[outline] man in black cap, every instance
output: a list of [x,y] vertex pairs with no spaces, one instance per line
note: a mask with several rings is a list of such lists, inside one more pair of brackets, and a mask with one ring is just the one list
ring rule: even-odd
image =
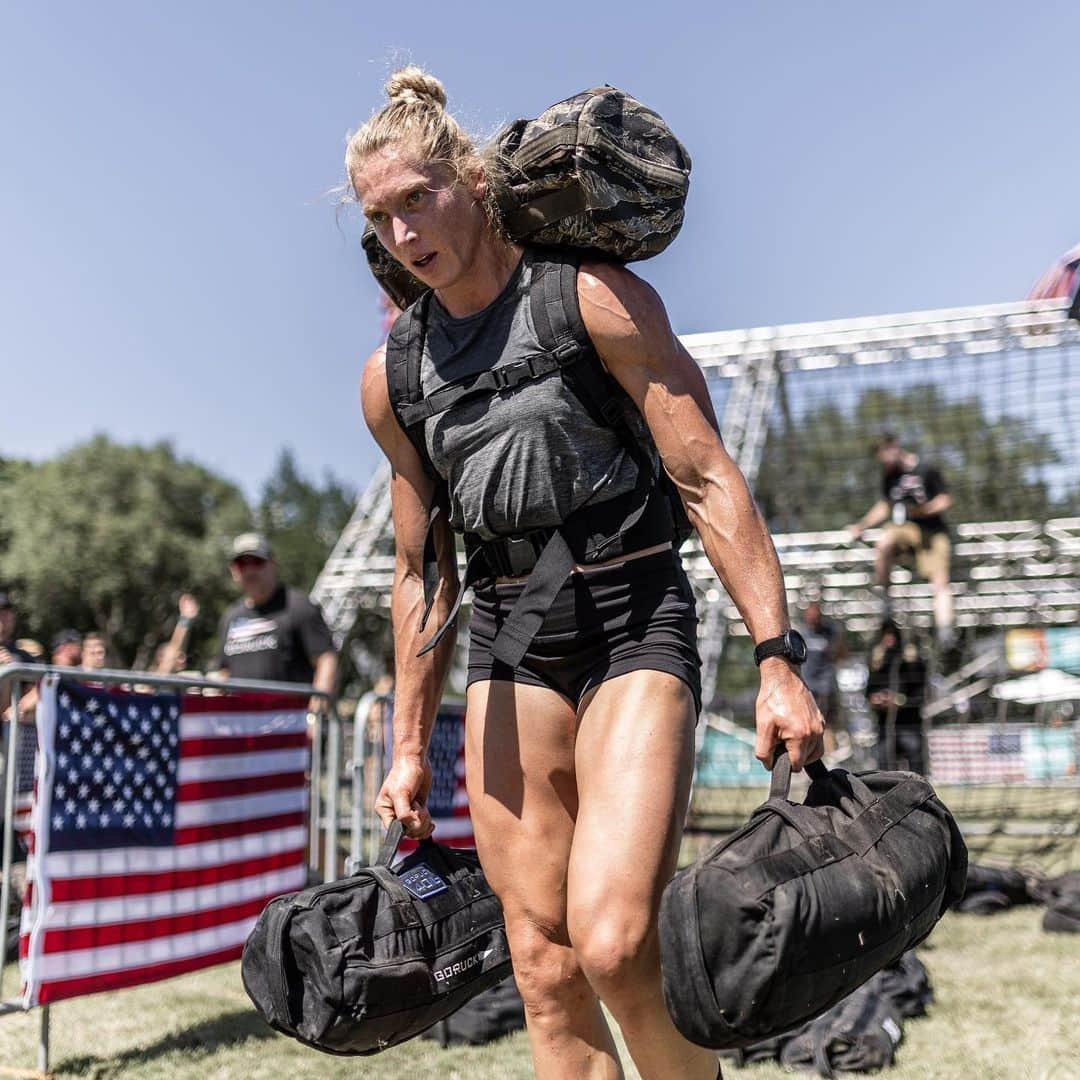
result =
[[[220,621],[218,651],[214,666],[226,677],[308,683],[325,692],[332,691],[337,671],[337,659],[332,637],[319,608],[300,590],[287,586],[280,581],[272,550],[266,538],[256,533],[244,533],[233,541],[231,563],[232,576],[243,591],[243,597],[226,610]],[[312,698],[311,709],[320,708],[321,699]]]
[[79,667],[82,663],[83,635],[76,630],[68,628],[60,631],[53,637],[51,644],[52,650],[51,663],[56,666],[67,667]]

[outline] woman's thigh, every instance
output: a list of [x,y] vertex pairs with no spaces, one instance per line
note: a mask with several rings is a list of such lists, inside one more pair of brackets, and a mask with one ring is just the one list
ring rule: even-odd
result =
[[466,740],[466,776],[474,834],[486,877],[501,900],[510,923],[523,917],[557,938],[565,938],[567,868],[574,831],[577,803],[574,751],[577,722],[575,712],[563,697],[548,689],[502,681],[485,681],[472,684],[467,693]]
[[576,748],[579,806],[570,863],[569,900],[571,928],[595,926],[599,914],[610,930],[638,940],[652,932],[663,888],[675,870],[692,781],[697,708],[687,683],[664,671],[638,670],[600,684],[583,703]]

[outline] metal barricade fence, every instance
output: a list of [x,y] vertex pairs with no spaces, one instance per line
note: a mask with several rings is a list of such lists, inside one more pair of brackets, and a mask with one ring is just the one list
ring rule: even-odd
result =
[[[53,675],[93,685],[137,689],[169,689],[182,692],[211,690],[219,694],[241,691],[268,692],[320,699],[327,705],[324,711],[308,711],[308,727],[310,738],[308,866],[314,874],[321,869],[324,881],[339,878],[339,790],[341,785],[342,725],[334,698],[328,693],[309,686],[271,681],[159,675],[133,670],[93,670],[47,665],[13,664],[0,667],[0,690],[10,688],[11,717],[0,751],[0,773],[3,777],[3,831],[0,870],[0,910],[4,929],[0,939],[0,1015],[24,1010],[22,999],[3,997],[5,968],[8,961],[8,916],[12,898],[12,871],[15,858],[15,829],[19,730],[33,721],[19,721],[19,710],[26,693],[46,676]],[[350,869],[360,864],[363,806],[372,800],[365,797],[363,764],[368,750],[363,743],[353,762],[353,833],[350,843]],[[49,1004],[40,1006],[41,1021],[38,1051],[38,1069],[43,1074],[49,1070]],[[358,738],[366,738],[365,725],[358,725]],[[379,832],[373,826],[369,833],[375,838]]]

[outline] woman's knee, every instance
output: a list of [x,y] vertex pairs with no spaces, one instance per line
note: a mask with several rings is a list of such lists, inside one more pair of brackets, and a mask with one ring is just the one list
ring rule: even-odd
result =
[[651,911],[621,910],[616,906],[607,905],[588,912],[579,912],[571,924],[571,937],[577,959],[590,983],[603,1000],[609,1003],[615,998],[634,993],[639,987],[642,977],[658,970],[658,943],[655,919]]
[[529,1017],[541,1017],[547,1014],[558,1014],[571,1007],[587,985],[565,927],[545,924],[526,915],[507,916],[507,929],[516,982]]

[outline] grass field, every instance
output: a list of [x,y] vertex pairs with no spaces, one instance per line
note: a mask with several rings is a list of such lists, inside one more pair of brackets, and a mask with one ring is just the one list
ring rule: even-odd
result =
[[[57,1077],[193,1080],[303,1080],[336,1077],[372,1077],[381,1080],[512,1080],[532,1076],[524,1033],[485,1047],[442,1050],[433,1042],[418,1040],[370,1059],[341,1059],[320,1055],[271,1032],[250,1008],[235,964],[121,993],[98,995],[58,1004],[52,1008],[52,1067]],[[907,1022],[896,1067],[887,1074],[897,1080],[1063,1080],[1080,1076],[1076,1029],[1080,1014],[1080,939],[1042,932],[1040,908],[1022,908],[989,918],[948,915],[922,951],[938,997],[928,1017]],[[38,1016],[34,1013],[0,1017],[0,1066],[26,1070],[35,1063]],[[740,1070],[725,1066],[725,1076],[772,1080],[787,1075],[778,1066],[763,1065]],[[9,994],[16,983],[14,970],[8,970],[4,988]],[[638,1076],[628,1065],[627,1077]]]

